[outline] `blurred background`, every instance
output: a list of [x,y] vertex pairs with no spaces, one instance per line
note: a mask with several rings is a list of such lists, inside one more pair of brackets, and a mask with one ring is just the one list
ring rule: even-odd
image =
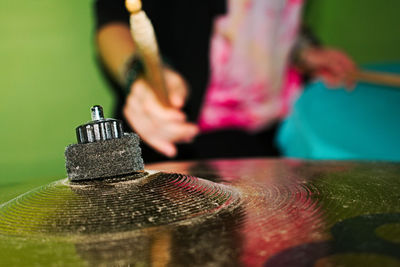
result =
[[[17,1],[0,1],[0,32],[1,36],[0,49],[0,113],[2,117],[0,136],[0,203],[36,186],[65,177],[64,158],[64,150],[67,145],[75,142],[75,127],[90,119],[89,108],[95,104],[103,105],[106,115],[110,115],[112,108],[112,95],[96,64],[96,54],[94,44],[94,30],[91,0],[65,1],[38,0],[21,3]],[[358,64],[374,64],[400,61],[400,21],[399,17],[400,1],[396,0],[309,0],[305,10],[305,21],[324,44],[334,46],[343,50],[353,57]]]

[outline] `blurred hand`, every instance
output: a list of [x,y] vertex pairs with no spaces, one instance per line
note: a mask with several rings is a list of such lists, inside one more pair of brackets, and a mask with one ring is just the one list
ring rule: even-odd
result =
[[321,77],[324,81],[329,87],[337,87],[344,86],[350,89],[354,87],[356,81],[354,80],[357,69],[355,64],[351,58],[347,55],[341,51],[330,48],[308,48],[302,53],[302,58],[307,68],[310,70],[312,75],[317,77]]
[[185,102],[188,93],[187,86],[183,78],[176,72],[166,68],[164,71],[166,85],[172,107],[166,107],[161,104],[151,89],[150,85],[143,79],[136,80],[132,85],[130,93],[127,98],[123,111],[125,117],[130,125],[136,132],[140,136],[142,140],[159,152],[169,157],[173,157],[177,154],[176,143],[185,142],[190,142],[199,132],[198,128],[195,124],[187,122],[185,114],[181,110]]

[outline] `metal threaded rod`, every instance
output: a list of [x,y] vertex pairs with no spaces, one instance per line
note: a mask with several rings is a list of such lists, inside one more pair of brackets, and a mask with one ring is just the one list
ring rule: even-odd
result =
[[96,105],[91,108],[91,117],[93,121],[102,120],[104,120],[104,116],[103,109],[100,105]]

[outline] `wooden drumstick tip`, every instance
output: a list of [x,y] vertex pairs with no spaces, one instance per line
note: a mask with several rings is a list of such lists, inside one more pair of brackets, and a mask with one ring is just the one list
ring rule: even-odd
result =
[[142,4],[141,0],[126,0],[125,3],[127,10],[132,14],[139,12],[142,8]]

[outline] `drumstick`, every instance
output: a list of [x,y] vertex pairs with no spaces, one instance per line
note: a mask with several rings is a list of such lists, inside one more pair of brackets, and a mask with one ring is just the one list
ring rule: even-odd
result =
[[170,102],[168,97],[168,93],[165,84],[164,77],[162,71],[162,63],[160,59],[158,47],[153,27],[148,17],[142,9],[142,4],[140,0],[126,0],[125,4],[127,9],[130,13],[130,21],[131,33],[138,52],[142,59],[144,64],[145,72],[146,77],[159,100],[164,106],[170,106]]
[[358,71],[355,75],[355,79],[359,81],[367,82],[369,83],[378,84],[396,87],[400,87],[400,76],[399,74],[389,73],[370,71]]

